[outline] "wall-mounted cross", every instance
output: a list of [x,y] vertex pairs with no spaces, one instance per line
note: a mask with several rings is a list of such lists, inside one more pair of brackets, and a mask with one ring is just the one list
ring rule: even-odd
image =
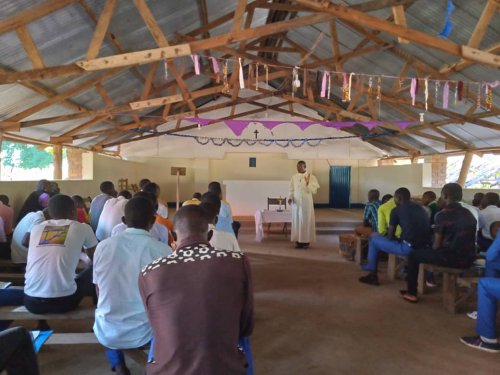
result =
[[257,139],[259,132],[260,131],[256,130],[254,131],[255,137],[255,139]]

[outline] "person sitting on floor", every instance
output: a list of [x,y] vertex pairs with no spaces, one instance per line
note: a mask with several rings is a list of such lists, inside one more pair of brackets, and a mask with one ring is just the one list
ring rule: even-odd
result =
[[24,216],[31,212],[41,211],[48,206],[48,202],[50,198],[51,188],[51,183],[47,180],[43,179],[38,181],[36,185],[36,190],[27,197],[20,210],[16,222],[16,224],[20,222]]
[[[166,244],[170,244],[169,239],[169,231],[166,226],[159,223],[155,222],[149,231],[150,235],[155,239],[161,242]],[[134,195],[134,198],[139,197],[144,198],[150,200],[156,212],[157,206],[157,199],[153,194],[141,191]],[[127,227],[125,221],[125,217],[122,217],[122,223],[118,224],[113,228],[111,234],[111,238],[125,231]]]
[[253,329],[253,296],[249,262],[246,256],[241,253],[215,249],[208,243],[208,219],[202,207],[194,205],[181,207],[174,218],[174,234],[178,248],[173,254],[152,263],[143,269],[139,279],[139,287],[154,334],[154,344],[152,352],[154,361],[147,364],[147,373],[151,375],[190,374],[219,375],[223,374],[242,375],[246,374],[245,363],[245,355],[236,348],[240,337],[249,336]]
[[164,219],[168,219],[168,209],[165,204],[163,204],[160,200],[160,195],[161,191],[159,185],[153,182],[150,182],[150,183],[144,186],[142,190],[143,191],[151,193],[155,195],[158,202],[158,206],[157,215]]
[[489,352],[496,353],[500,353],[500,344],[496,335],[496,323],[498,304],[500,301],[500,278],[495,278],[486,277],[480,279],[478,285],[478,305],[476,329],[478,336],[465,337],[461,337],[460,341],[466,345],[477,349]]
[[14,327],[1,332],[0,333],[0,372],[6,371],[8,375],[37,375],[40,373],[31,335],[29,331],[22,327]]
[[444,204],[444,208],[438,212],[435,219],[433,247],[414,246],[408,257],[408,264],[407,291],[401,291],[402,296],[406,301],[414,303],[418,301],[417,294],[417,282],[420,263],[433,264],[440,266],[459,268],[466,268],[470,266],[475,259],[475,238],[476,220],[470,212],[459,203],[462,198],[462,189],[460,185],[455,183],[448,183],[442,188],[440,201]]
[[100,184],[100,188],[101,194],[94,197],[90,205],[90,225],[94,231],[96,231],[99,221],[100,216],[107,200],[117,196],[117,193],[114,187],[114,184],[110,181],[105,181]]
[[122,349],[129,349],[142,347],[150,342],[152,337],[152,332],[139,291],[137,280],[142,268],[157,259],[168,255],[173,251],[170,247],[152,238],[149,232],[155,221],[155,209],[151,200],[141,197],[134,197],[125,206],[125,222],[128,227],[123,233],[100,242],[94,254],[93,280],[98,294],[98,302],[95,317],[94,331],[99,342],[106,347],[106,355],[110,363],[112,370],[119,374],[130,374],[126,365]]
[[365,205],[363,217],[363,226],[357,226],[354,230],[357,235],[362,236],[369,237],[372,233],[377,232],[378,226],[378,209],[381,203],[379,199],[380,195],[380,191],[373,189],[368,192],[368,203]]
[[[223,231],[217,230],[215,225],[217,220],[217,214],[220,208],[220,201],[218,197],[212,194],[211,194],[214,198],[214,203],[206,201],[199,205],[205,210],[207,217],[209,221],[209,225],[210,245],[217,249],[221,249],[240,252],[241,250],[238,243],[237,238],[229,233]],[[218,207],[216,205],[218,200]]]
[[[391,213],[387,237],[376,235],[372,235],[369,240],[368,263],[362,266],[363,270],[370,271],[368,275],[359,278],[360,282],[373,285],[379,285],[377,272],[378,254],[381,251],[402,256],[406,256],[410,253],[412,249],[428,245],[430,242],[431,237],[429,219],[424,209],[418,204],[411,201],[411,196],[408,189],[403,187],[396,190],[394,197],[396,206]],[[395,227],[400,224],[402,231],[399,240],[395,239]]]
[[436,194],[432,191],[427,191],[423,193],[422,198],[422,204],[428,213],[430,218],[430,222],[432,226],[434,223],[435,214],[438,212],[437,198]]
[[98,225],[95,233],[98,240],[102,241],[110,237],[112,230],[116,225],[120,224],[124,215],[125,207],[126,203],[128,202],[128,198],[125,197],[131,195],[127,190],[120,192],[116,198],[112,198],[106,201],[99,218]]
[[13,263],[26,264],[29,244],[29,234],[34,226],[50,219],[48,208],[47,208],[42,211],[32,212],[28,213],[16,226],[13,235],[11,245],[11,260]]
[[201,202],[202,195],[198,192],[195,192],[192,197],[191,199],[185,201],[182,205],[182,206],[189,205],[199,205]]
[[50,199],[48,208],[51,219],[35,226],[31,229],[25,279],[24,302],[27,309],[34,314],[63,313],[73,310],[77,307],[84,296],[93,294],[92,279],[92,266],[87,267],[79,274],[75,276],[75,271],[78,264],[83,247],[88,256],[92,259],[95,248],[98,242],[90,226],[76,221],[76,208],[71,197],[64,195],[56,195]]
[[480,251],[485,251],[491,245],[492,241],[492,237],[490,231],[491,224],[496,221],[500,221],[500,207],[497,207],[500,201],[500,197],[497,193],[491,192],[487,192],[484,196],[482,200],[482,205],[484,208],[479,213],[479,231],[477,240]]

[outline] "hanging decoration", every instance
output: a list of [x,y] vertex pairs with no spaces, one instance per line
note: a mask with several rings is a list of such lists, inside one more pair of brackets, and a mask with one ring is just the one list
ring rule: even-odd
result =
[[[342,96],[342,102],[347,102],[348,100],[348,89],[347,74],[345,73],[343,73],[343,77]],[[330,98],[330,95],[328,95],[328,98]],[[329,85],[330,87],[330,83],[329,81]]]
[[242,62],[241,58],[238,59],[239,63],[239,81],[240,89],[244,89],[245,87],[245,83],[243,71]]
[[373,77],[371,76],[369,76],[369,83],[368,90],[368,94],[371,98],[372,95],[373,89]]
[[348,87],[348,101],[351,101],[351,94],[352,82],[352,78],[354,74],[355,73],[351,73],[349,74]]
[[[241,136],[244,130],[251,124],[259,124],[272,131],[277,126],[284,124],[297,125],[302,131],[313,125],[317,125],[325,127],[339,129],[351,127],[355,125],[362,125],[371,130],[376,127],[383,125],[384,121],[322,121],[282,120],[269,120],[237,119],[215,119],[194,117],[192,118],[184,118],[183,120],[194,123],[201,124],[201,126],[222,122],[237,136]],[[391,121],[391,123],[398,126],[403,130],[412,125],[416,125],[414,121],[400,120],[402,121]]]
[[425,113],[419,113],[420,121],[420,123],[424,123],[424,119]]
[[463,98],[463,87],[464,85],[462,81],[459,81],[457,85],[458,101],[461,102]]
[[295,94],[300,87],[301,85],[298,74],[298,66],[294,67],[292,77],[292,96],[295,96]]
[[331,76],[329,73],[328,78],[328,91],[327,96],[329,100],[331,96]]
[[486,83],[485,88],[486,95],[485,101],[486,109],[489,111],[491,111],[493,107],[493,93],[492,88],[488,85]]
[[450,82],[446,81],[443,88],[443,109],[448,109],[449,95],[449,83]]
[[142,129],[132,129],[131,132],[147,133],[175,137],[193,139],[201,145],[207,145],[210,143],[215,146],[220,147],[227,144],[233,147],[238,147],[244,145],[250,146],[259,145],[267,147],[274,145],[284,148],[290,147],[299,148],[305,146],[314,147],[318,147],[322,142],[327,141],[341,140],[358,138],[362,139],[377,138],[395,134],[395,131],[387,131],[380,133],[370,133],[362,135],[333,136],[327,137],[303,138],[260,139],[257,139],[258,131],[254,139],[227,138],[213,137],[207,137],[188,134],[172,133],[168,133]]
[[477,109],[479,110],[481,107],[481,86],[482,85],[478,84],[477,95]]
[[415,106],[416,96],[417,80],[416,78],[412,78],[411,83],[410,89],[410,93],[412,100],[412,105]]
[[258,85],[259,79],[259,63],[256,63],[255,70],[255,87],[256,91],[259,91],[259,83]]
[[227,61],[225,61],[223,67],[223,87],[222,92],[227,94],[228,92],[229,94],[229,90],[228,71],[228,65]]
[[196,54],[191,54],[191,58],[193,62],[194,66],[195,72],[196,75],[200,75],[200,64],[199,60],[200,56]]
[[168,64],[167,60],[164,60],[164,64],[165,78],[166,82],[168,82]]
[[306,89],[307,81],[307,76],[308,74],[307,69],[304,69],[303,78],[303,86],[302,84],[303,90],[303,96],[306,96],[307,94],[307,87]]
[[424,82],[424,87],[425,105],[425,110],[427,113],[428,109],[428,93],[429,95],[428,86],[428,79],[425,79]]
[[440,81],[435,80],[435,91],[434,106],[437,107],[438,105],[439,89],[440,85]]
[[380,102],[382,97],[381,89],[381,85],[382,81],[380,76],[379,75],[377,82],[377,93],[376,100]]
[[264,67],[265,71],[265,75],[266,89],[268,88],[269,84],[268,85],[269,79],[269,68],[267,64],[265,64]]
[[323,98],[327,97],[326,96],[326,88],[327,80],[329,76],[329,72],[328,71],[324,71],[322,79],[321,91],[320,96]]

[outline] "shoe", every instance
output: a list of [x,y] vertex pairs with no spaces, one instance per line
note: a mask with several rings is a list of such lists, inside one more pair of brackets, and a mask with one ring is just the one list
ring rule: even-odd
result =
[[304,247],[302,243],[296,242],[295,249],[303,249]]
[[471,312],[470,312],[466,314],[469,318],[473,320],[477,320],[477,315],[478,315],[477,311],[473,311]]
[[368,275],[361,277],[358,280],[362,283],[368,284],[371,285],[378,286],[380,285],[378,279],[378,277],[376,273],[369,273]]
[[497,341],[497,343],[487,343],[482,340],[480,336],[473,336],[471,337],[461,337],[460,340],[463,344],[467,345],[467,346],[492,353],[499,353],[500,351],[500,345]]
[[400,296],[406,301],[410,303],[417,303],[418,301],[418,300],[417,296],[410,294],[405,290],[400,290]]

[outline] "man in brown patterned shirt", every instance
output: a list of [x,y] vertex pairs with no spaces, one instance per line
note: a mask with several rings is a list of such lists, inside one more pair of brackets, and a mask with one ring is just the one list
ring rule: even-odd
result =
[[180,208],[174,219],[174,236],[178,249],[168,256],[156,260],[144,268],[139,278],[139,285],[144,304],[154,333],[153,362],[148,364],[147,373],[151,375],[160,374],[165,375],[172,374],[195,375],[245,374],[246,370],[245,354],[237,347],[239,337],[251,335],[253,327],[253,296],[249,262],[245,255],[237,252],[214,249],[208,242],[208,220],[202,207],[191,205]]

